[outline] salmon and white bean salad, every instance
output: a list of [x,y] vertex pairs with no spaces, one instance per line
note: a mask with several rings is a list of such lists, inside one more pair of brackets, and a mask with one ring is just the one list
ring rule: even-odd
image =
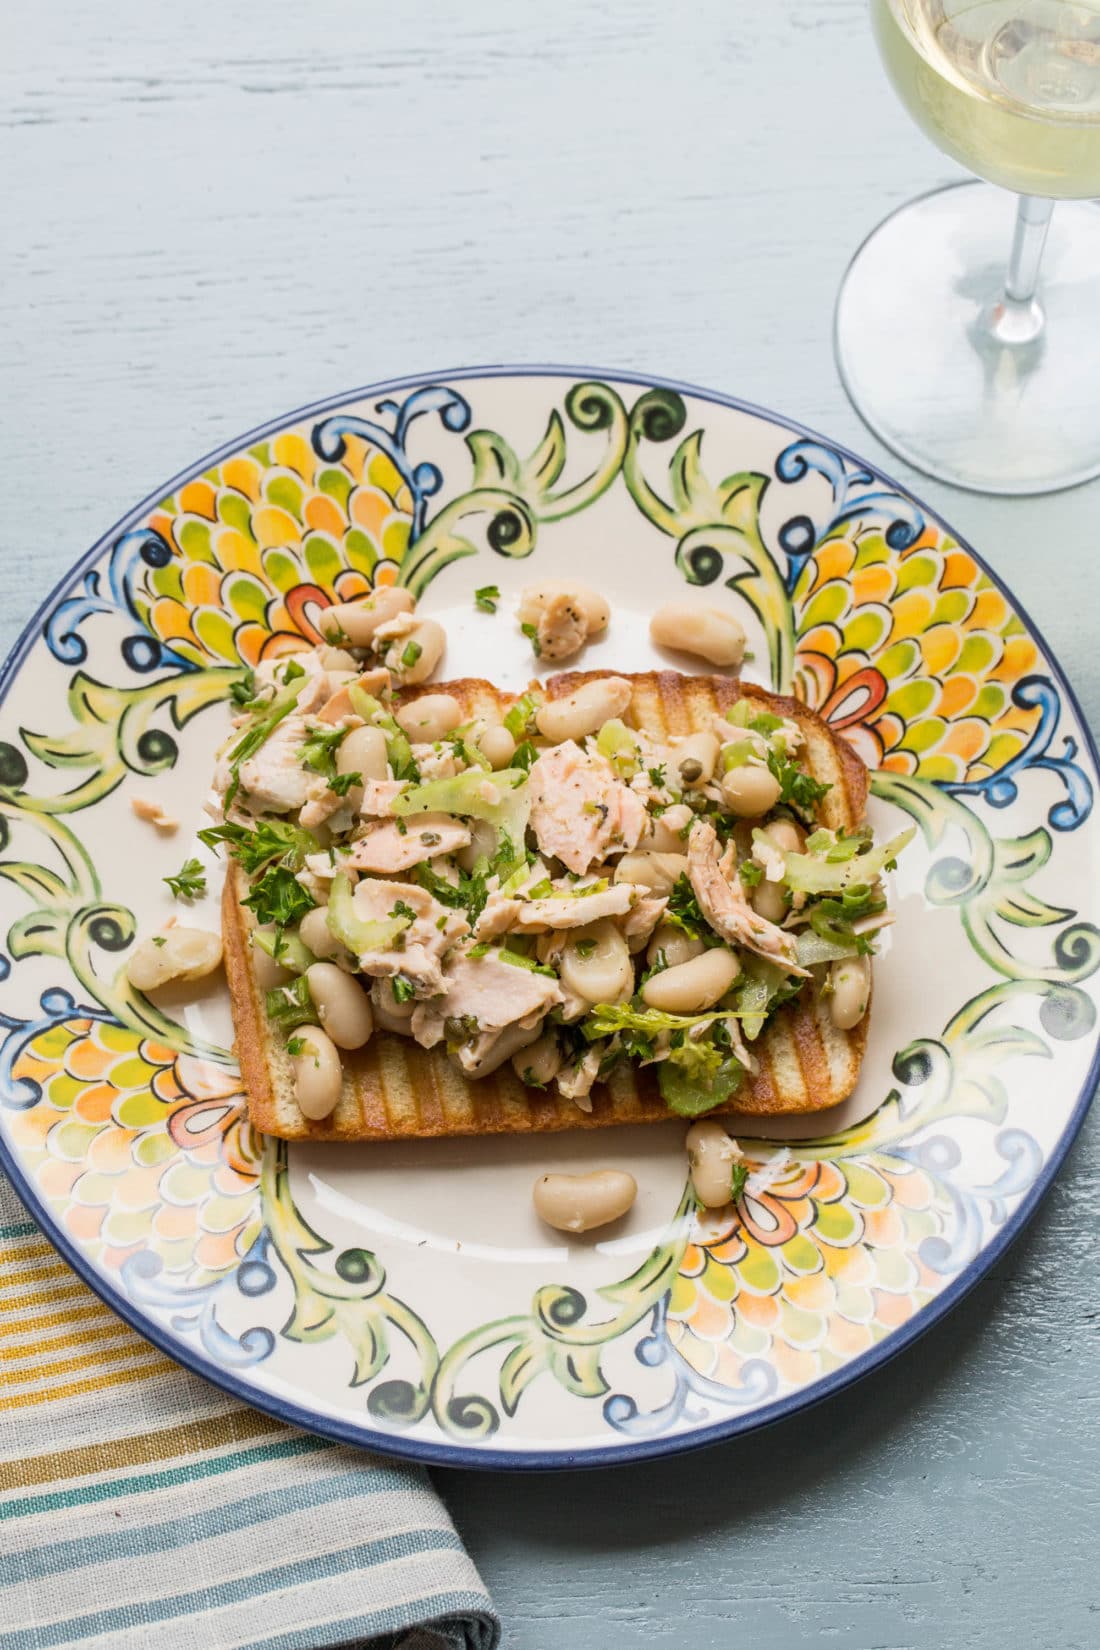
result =
[[[762,1029],[786,1002],[811,989],[827,1000],[835,1025],[850,1029],[866,1011],[876,933],[891,920],[882,879],[906,837],[876,845],[866,825],[847,832],[821,828],[816,814],[827,789],[806,767],[799,725],[745,694],[706,728],[676,737],[631,724],[631,682],[609,673],[551,698],[535,683],[492,718],[467,715],[459,698],[427,684],[440,666],[447,639],[405,590],[381,590],[321,615],[321,643],[260,663],[238,690],[239,712],[217,762],[204,843],[237,860],[248,878],[255,964],[271,1022],[285,1037],[304,1114],[318,1117],[337,1100],[341,1059],[374,1036],[402,1036],[444,1053],[474,1081],[507,1063],[532,1090],[552,1086],[583,1112],[592,1109],[592,1088],[621,1061],[653,1066],[668,1110],[693,1119],[734,1101]],[[537,655],[557,662],[614,623],[606,601],[580,586],[545,583],[523,592],[519,617]],[[736,622],[723,612],[709,625],[679,605],[653,617],[660,643],[706,658],[720,638],[725,669],[741,664]],[[737,1161],[703,1136],[695,1154],[708,1198],[716,1162]],[[577,1220],[576,1197],[542,1192],[543,1205],[567,1204]]]

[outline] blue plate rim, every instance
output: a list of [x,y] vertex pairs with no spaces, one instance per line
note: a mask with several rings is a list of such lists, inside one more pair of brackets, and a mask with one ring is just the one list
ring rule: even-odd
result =
[[[294,1427],[346,1444],[429,1465],[492,1471],[560,1471],[623,1465],[685,1453],[769,1426],[817,1405],[891,1362],[959,1304],[992,1268],[1023,1231],[1052,1184],[1080,1130],[1100,1079],[1100,1039],[1067,1123],[1037,1179],[1003,1226],[946,1287],[902,1327],[839,1369],[782,1398],[699,1429],[608,1446],[558,1451],[483,1449],[360,1426],[304,1408],[269,1391],[252,1387],[146,1317],[54,1223],[48,1209],[0,1133],[0,1165],[48,1240],[77,1275],[124,1321],[176,1362],[248,1405]],[[0,708],[51,607],[114,542],[182,484],[248,445],[292,424],[347,404],[430,384],[493,378],[559,377],[665,389],[755,417],[825,446],[916,503],[928,519],[941,523],[1006,597],[1042,649],[1046,665],[1076,717],[1094,773],[1100,774],[1100,753],[1075,692],[1031,616],[983,557],[916,493],[850,449],[795,420],[748,401],[678,380],[638,372],[554,364],[494,364],[407,375],[361,386],[293,409],[225,442],[179,472],[120,518],[62,577],[32,615],[0,669]]]

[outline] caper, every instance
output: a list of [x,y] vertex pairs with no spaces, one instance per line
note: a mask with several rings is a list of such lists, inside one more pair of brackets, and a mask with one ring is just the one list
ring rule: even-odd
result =
[[690,785],[700,779],[703,773],[703,765],[697,758],[687,758],[678,766],[682,780]]

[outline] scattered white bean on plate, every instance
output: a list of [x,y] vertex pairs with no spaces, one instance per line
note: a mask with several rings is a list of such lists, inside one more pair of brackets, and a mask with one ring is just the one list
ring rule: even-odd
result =
[[535,1211],[544,1222],[558,1230],[580,1233],[602,1226],[620,1218],[633,1206],[637,1193],[637,1185],[633,1176],[622,1170],[602,1169],[579,1175],[552,1173],[544,1174],[534,1183],[533,1198]]

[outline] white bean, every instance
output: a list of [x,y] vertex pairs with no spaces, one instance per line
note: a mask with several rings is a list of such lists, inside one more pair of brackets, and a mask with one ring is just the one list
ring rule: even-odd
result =
[[348,603],[338,604],[321,611],[316,625],[328,640],[339,645],[347,644],[353,647],[368,647],[378,626],[415,609],[415,599],[408,590],[390,586],[377,588],[368,595]]
[[719,608],[690,603],[673,603],[663,607],[654,614],[650,623],[650,637],[656,645],[702,658],[719,667],[734,667],[740,665],[744,654],[746,641],[745,632],[733,614]]
[[692,1124],[687,1133],[686,1142],[691,1180],[699,1202],[706,1208],[723,1207],[731,1201],[732,1173],[736,1164],[743,1161],[743,1153],[717,1120],[702,1120]]
[[610,617],[610,608],[603,596],[585,585],[569,580],[546,580],[523,588],[517,610],[517,619],[520,624],[537,624],[545,608],[556,598],[562,596],[568,597],[581,612],[589,635],[598,634],[607,629]]
[[539,1035],[537,1040],[528,1047],[513,1054],[512,1065],[517,1077],[531,1086],[547,1086],[556,1075],[562,1063],[562,1057],[556,1033],[552,1031]]
[[303,943],[317,959],[332,959],[345,954],[345,948],[329,929],[327,921],[327,907],[321,905],[306,913],[299,922],[299,933]]
[[325,1119],[334,1110],[340,1098],[343,1076],[339,1055],[333,1042],[322,1028],[306,1024],[292,1034],[295,1048],[301,1045],[299,1052],[291,1056],[295,1097],[304,1117],[314,1120]]
[[790,819],[778,818],[764,828],[764,834],[781,853],[794,852],[801,852],[804,845],[804,832]]
[[781,924],[787,916],[791,908],[787,898],[784,883],[764,879],[751,891],[750,902],[755,913],[766,921],[775,925]]
[[547,1224],[559,1230],[578,1233],[602,1226],[620,1218],[632,1207],[638,1192],[635,1178],[625,1171],[604,1169],[581,1175],[545,1174],[536,1181],[533,1191],[533,1202],[536,1213]]
[[305,977],[322,1026],[337,1047],[350,1050],[361,1048],[372,1035],[373,1023],[370,999],[361,986],[332,962],[320,961],[308,967]]
[[648,1006],[670,1013],[683,1014],[701,1013],[714,1006],[726,993],[740,972],[740,964],[735,954],[723,947],[713,947],[684,962],[653,975],[642,987],[642,998]]
[[751,764],[743,764],[728,771],[722,778],[721,787],[723,798],[730,811],[738,817],[759,818],[775,805],[779,798],[781,790],[780,783],[768,768]]
[[536,714],[536,724],[542,736],[556,745],[570,739],[579,741],[602,726],[605,721],[621,716],[631,701],[631,685],[624,679],[612,676],[588,682],[561,698],[545,703]]
[[378,1028],[390,1033],[411,1036],[411,1019],[417,1005],[415,1000],[399,1003],[394,999],[391,980],[380,978],[375,980],[371,990],[372,1013]]
[[418,743],[435,743],[453,731],[463,721],[463,711],[458,701],[450,694],[426,694],[396,709],[395,719],[411,741]]
[[647,961],[652,966],[657,961],[658,955],[663,954],[668,967],[673,968],[701,954],[705,950],[704,942],[699,938],[689,935],[672,923],[660,923],[650,939],[647,950]]
[[675,745],[670,765],[672,781],[685,789],[703,786],[710,782],[716,767],[720,745],[717,736],[706,730],[687,736]]
[[493,770],[499,770],[508,767],[515,753],[516,743],[512,736],[502,724],[492,724],[486,728],[477,741],[477,746],[481,753],[489,762]]
[[342,678],[346,675],[358,678],[359,667],[354,656],[342,648],[322,643],[316,650],[317,661],[322,665],[332,682],[334,673]]
[[687,874],[687,856],[682,853],[654,852],[639,851],[626,854],[617,863],[614,878],[615,882],[627,882],[647,888],[657,896],[667,895],[682,874]]
[[850,1030],[862,1020],[869,1004],[871,985],[871,970],[869,958],[863,956],[836,960],[829,969],[829,982],[831,993],[828,998],[831,1020],[839,1030]]
[[141,942],[130,955],[126,967],[127,978],[136,989],[143,991],[154,989],[173,980],[194,981],[207,975],[217,968],[222,959],[222,943],[220,935],[201,929],[178,926]]
[[446,635],[441,625],[433,619],[423,619],[407,632],[398,636],[390,643],[384,656],[384,663],[398,681],[405,685],[414,685],[427,681],[441,662],[446,643]]
[[606,918],[570,932],[561,953],[560,976],[566,988],[592,1003],[618,1003],[630,997],[634,989],[634,968],[627,941],[613,921]]
[[695,817],[691,809],[683,804],[669,806],[665,812],[656,817],[648,815],[638,846],[645,851],[650,851],[682,853],[685,839],[680,832],[691,823]]
[[363,780],[383,780],[388,777],[387,748],[385,737],[381,729],[371,726],[361,726],[350,730],[337,747],[335,757],[337,770],[339,774],[358,773]]

